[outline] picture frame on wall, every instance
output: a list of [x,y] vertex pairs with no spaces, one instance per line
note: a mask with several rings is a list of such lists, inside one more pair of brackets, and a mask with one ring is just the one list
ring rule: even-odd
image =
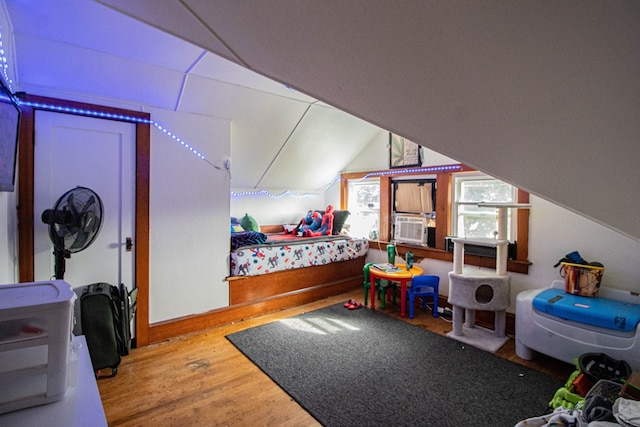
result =
[[401,136],[389,133],[390,166],[390,168],[410,167],[415,166],[421,166],[421,146]]

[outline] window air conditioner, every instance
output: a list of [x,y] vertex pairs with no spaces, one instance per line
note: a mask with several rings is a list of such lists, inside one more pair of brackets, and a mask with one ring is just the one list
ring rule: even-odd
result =
[[427,238],[427,228],[425,219],[421,217],[399,215],[395,217],[394,240],[398,242],[411,243],[423,245],[426,244]]

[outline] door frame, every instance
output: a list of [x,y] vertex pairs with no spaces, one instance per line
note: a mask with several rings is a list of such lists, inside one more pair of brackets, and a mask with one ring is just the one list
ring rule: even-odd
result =
[[136,247],[134,263],[134,274],[138,290],[135,329],[135,346],[140,347],[149,344],[149,213],[151,117],[149,113],[108,107],[53,98],[22,94],[18,95],[21,113],[18,137],[18,184],[17,188],[18,204],[18,265],[20,282],[32,282],[34,278],[34,175],[35,111],[40,110],[134,123],[136,127],[135,168],[135,241]]

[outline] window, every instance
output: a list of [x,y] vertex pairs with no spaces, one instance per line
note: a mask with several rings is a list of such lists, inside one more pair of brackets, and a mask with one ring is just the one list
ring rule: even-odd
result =
[[348,181],[348,203],[347,208],[350,212],[345,227],[351,236],[358,237],[366,237],[372,239],[378,239],[380,212],[380,183],[378,178],[372,179],[357,179]]
[[[529,204],[529,193],[462,165],[435,166],[435,181],[432,185],[432,214],[430,219],[426,212],[420,212],[421,216],[427,217],[431,242],[427,246],[408,243],[397,243],[396,247],[400,255],[410,250],[417,257],[452,262],[453,254],[449,247],[450,236],[457,235],[492,237],[497,228],[497,208],[477,208],[478,202]],[[432,178],[426,178],[423,171],[400,173],[396,170],[389,169],[385,171],[367,171],[342,174],[341,193],[341,206],[350,210],[350,234],[355,237],[367,237],[371,240],[376,240],[379,246],[394,239],[394,220],[397,212],[396,182],[430,182]],[[529,232],[529,209],[508,209],[508,219],[509,259],[507,263],[507,271],[527,274],[531,264],[528,260]],[[467,264],[490,268],[495,267],[495,259],[485,254],[478,254],[464,258]],[[460,234],[456,234],[457,223],[461,223]],[[420,206],[421,211],[430,209]]]
[[422,180],[412,180],[394,181],[394,212],[409,213],[424,215],[430,218],[435,210],[435,179],[424,179]]
[[[497,222],[496,217],[497,213],[495,208],[477,206],[479,202],[513,203],[517,202],[517,195],[516,188],[499,180],[483,175],[474,175],[462,174],[454,177],[454,193],[452,209],[452,223],[454,235],[469,238],[495,238],[497,234]],[[508,224],[507,229],[507,239],[513,243],[516,234],[514,217],[512,209],[507,209]]]

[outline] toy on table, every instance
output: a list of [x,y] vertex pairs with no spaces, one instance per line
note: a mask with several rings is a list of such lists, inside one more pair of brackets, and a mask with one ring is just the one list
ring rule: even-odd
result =
[[331,235],[333,230],[334,209],[333,205],[328,205],[322,218],[320,228],[316,231],[311,230],[307,229],[303,235],[308,237],[312,236]]

